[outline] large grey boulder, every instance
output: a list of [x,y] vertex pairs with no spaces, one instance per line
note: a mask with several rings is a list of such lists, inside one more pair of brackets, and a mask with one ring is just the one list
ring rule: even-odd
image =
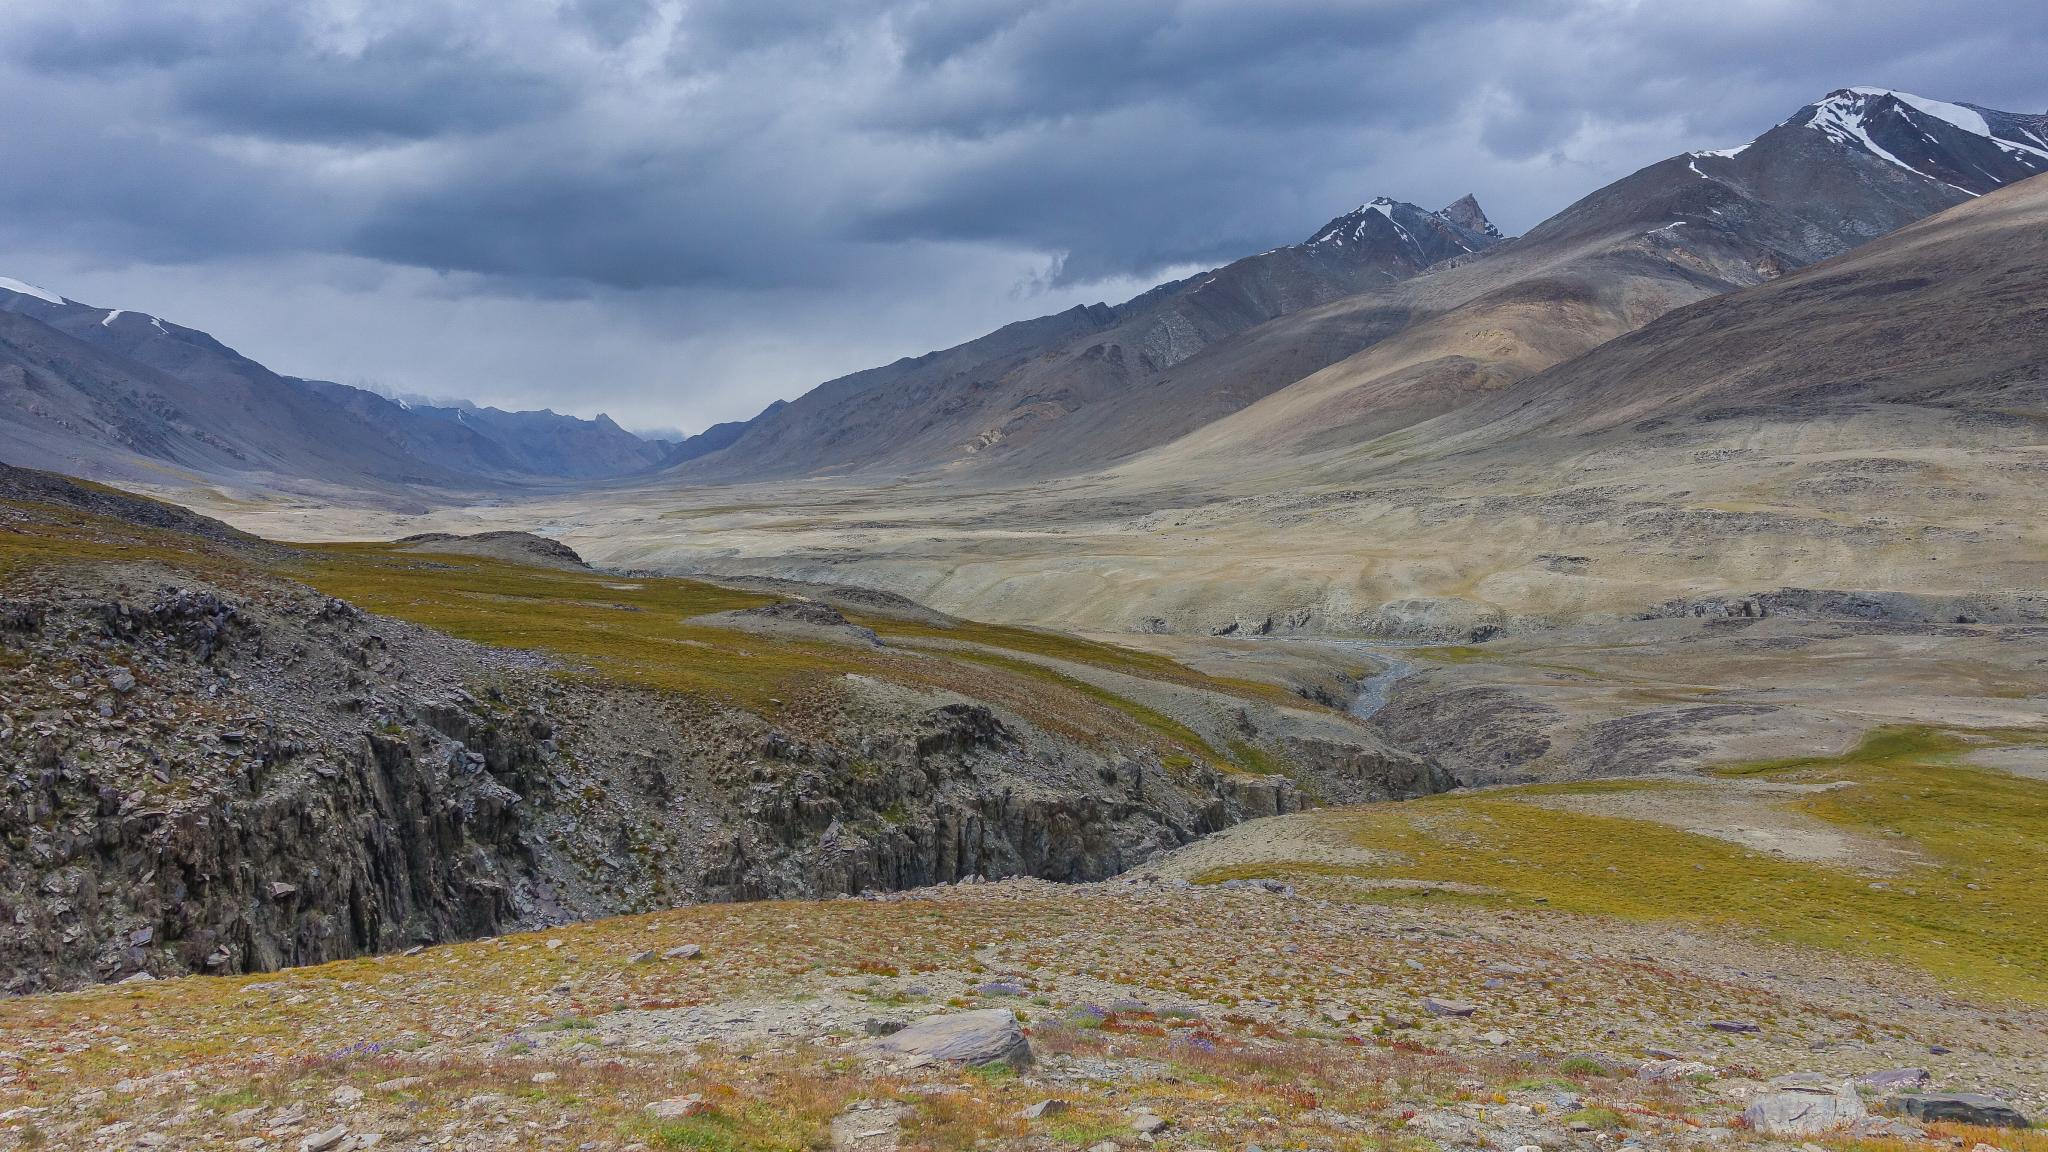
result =
[[1014,1014],[1008,1009],[1000,1008],[924,1017],[873,1043],[871,1050],[877,1054],[899,1058],[916,1063],[947,1062],[973,1066],[1007,1063],[1020,1068],[1032,1063],[1032,1052]]
[[1925,1122],[1941,1121],[1993,1127],[2029,1128],[2029,1120],[2011,1104],[1990,1096],[1974,1093],[1937,1093],[1933,1094],[1908,1094],[1891,1097],[1884,1102],[1883,1110],[1891,1114],[1907,1116]]
[[1788,1079],[1773,1082],[1771,1090],[1755,1098],[1744,1111],[1744,1120],[1752,1130],[1766,1135],[1784,1137],[1808,1137],[1843,1128],[1865,1118],[1867,1111],[1853,1084],[1846,1082],[1836,1086],[1805,1079]]

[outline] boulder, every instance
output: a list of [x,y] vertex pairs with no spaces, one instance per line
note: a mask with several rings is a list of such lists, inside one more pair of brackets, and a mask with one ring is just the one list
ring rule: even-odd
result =
[[1422,1007],[1428,1013],[1435,1016],[1470,1017],[1476,1013],[1477,1006],[1469,1003],[1431,996],[1423,998]]
[[1032,1063],[1032,1052],[1014,1014],[1006,1008],[927,1016],[875,1041],[871,1050],[878,1054],[906,1059],[916,1062],[947,1062],[973,1066],[1007,1063],[1020,1068]]
[[1896,1115],[1903,1115],[1922,1122],[1942,1121],[1992,1127],[2025,1128],[2030,1126],[2028,1119],[2008,1102],[1990,1096],[1974,1093],[1939,1093],[1935,1094],[1907,1094],[1891,1097],[1884,1102],[1883,1111]]
[[1878,1071],[1859,1076],[1856,1082],[1861,1086],[1879,1092],[1914,1092],[1926,1086],[1932,1077],[1926,1068],[1906,1067]]
[[1775,1080],[1771,1090],[1755,1098],[1744,1111],[1744,1119],[1751,1129],[1766,1135],[1781,1137],[1809,1137],[1846,1127],[1869,1115],[1852,1083],[1829,1086],[1809,1080]]
[[646,1105],[643,1110],[649,1117],[659,1120],[674,1120],[698,1116],[710,1110],[700,1094],[692,1094],[653,1102]]

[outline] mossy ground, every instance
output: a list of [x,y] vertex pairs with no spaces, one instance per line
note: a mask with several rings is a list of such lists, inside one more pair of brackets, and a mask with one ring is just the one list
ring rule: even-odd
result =
[[0,575],[83,562],[142,562],[163,565],[233,589],[253,571],[300,581],[363,608],[484,644],[545,652],[605,678],[770,714],[797,698],[831,697],[840,678],[851,672],[910,686],[944,689],[1009,707],[1051,731],[1096,745],[1151,748],[1165,765],[1207,764],[1226,769],[1251,766],[1154,708],[1026,658],[1051,658],[1248,700],[1272,700],[1279,689],[1213,679],[1158,655],[1046,631],[959,621],[947,627],[887,617],[852,617],[884,638],[882,648],[740,632],[704,622],[700,617],[766,604],[775,597],[684,579],[621,579],[603,574],[526,566],[483,557],[413,553],[374,543],[315,546],[261,555],[175,532],[138,527],[52,505],[3,505],[23,514],[0,519]]

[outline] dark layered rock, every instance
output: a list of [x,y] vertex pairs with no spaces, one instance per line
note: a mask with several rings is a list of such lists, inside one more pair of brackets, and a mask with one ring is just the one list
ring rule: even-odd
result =
[[1886,1112],[1925,1122],[1946,1122],[1989,1127],[2028,1128],[2031,1122],[2009,1102],[1978,1093],[1939,1093],[1935,1094],[1906,1094],[1888,1098],[1883,1106]]
[[[1296,811],[1306,802],[1295,780],[1164,765],[1154,756],[1083,747],[979,702],[896,689],[842,703],[846,713],[802,736],[746,711],[551,672],[538,656],[472,646],[286,585],[255,582],[255,592],[111,582],[6,600],[0,668],[76,667],[67,680],[17,676],[0,730],[0,979],[18,993],[151,974],[255,972],[699,900],[813,897],[1023,875],[1066,881],[1099,880],[1242,819]],[[1304,740],[1294,751],[1312,795],[1347,800],[1437,791],[1450,781],[1418,759]]]

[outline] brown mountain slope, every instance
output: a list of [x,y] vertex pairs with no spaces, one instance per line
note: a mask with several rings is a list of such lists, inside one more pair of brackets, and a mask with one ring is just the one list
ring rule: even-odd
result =
[[1861,404],[1917,405],[2029,428],[2048,413],[2048,177],[2037,177],[1975,199],[1797,276],[1683,309],[1530,382],[1518,399],[1516,424],[1540,415],[1544,434],[1599,432],[1654,418],[1713,421],[1752,416],[1793,420]]
[[1406,317],[1393,313],[1333,330],[1318,340],[1288,342],[1276,356],[1253,363],[1232,354],[1204,355],[1274,318],[1418,275],[1429,267],[1494,246],[1500,239],[1474,203],[1455,205],[1459,219],[1382,198],[1333,220],[1304,243],[1277,248],[1151,291],[1119,306],[1095,305],[1012,325],[963,345],[835,380],[756,418],[731,447],[688,462],[675,471],[684,480],[717,482],[781,476],[961,469],[1012,474],[1075,471],[1169,440],[1396,330]]

